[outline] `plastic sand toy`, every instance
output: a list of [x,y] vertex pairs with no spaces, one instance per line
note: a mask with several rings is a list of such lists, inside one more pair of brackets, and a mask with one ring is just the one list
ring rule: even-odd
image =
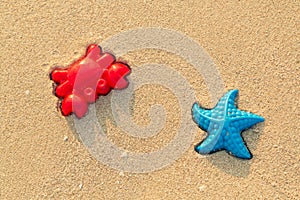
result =
[[83,117],[86,113],[88,109],[88,104],[93,103],[96,101],[99,95],[106,95],[113,89],[124,89],[129,85],[126,77],[131,71],[129,66],[122,62],[117,62],[115,57],[111,54],[102,52],[101,47],[95,44],[93,44],[88,46],[86,53],[83,57],[76,61],[67,68],[56,68],[51,72],[50,77],[56,84],[55,91],[55,95],[62,100],[61,105],[61,110],[63,115],[66,116],[74,113],[79,118]]
[[202,142],[195,146],[196,151],[201,154],[208,154],[213,153],[217,151],[224,150],[228,153],[236,157],[243,159],[252,159],[252,154],[248,149],[241,135],[241,132],[247,129],[260,122],[264,122],[264,118],[254,114],[247,112],[239,110],[235,105],[235,99],[238,93],[238,90],[231,90],[222,97],[219,101],[215,108],[210,110],[202,108],[196,103],[192,106],[192,115],[194,120],[202,130],[206,131],[208,135]]

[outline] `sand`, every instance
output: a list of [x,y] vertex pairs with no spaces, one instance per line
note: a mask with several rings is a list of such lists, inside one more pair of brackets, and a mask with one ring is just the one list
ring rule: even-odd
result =
[[[300,161],[299,112],[299,4],[295,1],[205,1],[132,1],[125,3],[121,1],[91,1],[83,2],[74,0],[63,3],[57,0],[45,1],[5,1],[0,2],[1,65],[0,82],[1,100],[0,127],[0,199],[299,199],[299,165]],[[79,138],[72,124],[72,118],[64,118],[56,108],[57,99],[52,93],[52,85],[48,75],[52,66],[66,66],[83,54],[87,45],[93,42],[101,44],[103,40],[118,33],[140,27],[158,27],[175,30],[188,36],[201,45],[213,60],[224,82],[224,91],[235,88],[240,90],[238,104],[241,109],[247,110],[265,117],[266,121],[243,133],[244,138],[253,154],[253,160],[243,161],[221,152],[205,157],[199,156],[192,147],[205,137],[205,133],[197,128],[194,140],[186,152],[173,163],[159,170],[147,173],[138,173],[124,172],[107,166],[93,157]],[[139,89],[136,93],[133,105],[133,117],[137,124],[145,125],[149,123],[148,113],[150,104],[161,103],[166,110],[167,118],[165,127],[155,136],[147,140],[128,136],[107,119],[107,133],[112,142],[130,151],[145,152],[158,150],[172,139],[179,122],[178,112],[179,106],[174,94],[162,87],[156,87],[149,85]],[[190,64],[173,54],[151,50],[140,50],[121,56],[136,69],[142,64],[162,61],[180,72],[192,86],[198,100],[208,107],[213,106],[204,81],[200,76],[196,76]],[[99,111],[101,118],[101,109],[108,105],[100,102]]]

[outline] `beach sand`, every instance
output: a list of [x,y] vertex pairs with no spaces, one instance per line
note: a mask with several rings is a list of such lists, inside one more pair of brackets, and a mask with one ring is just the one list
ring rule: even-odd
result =
[[[299,113],[299,71],[299,4],[295,1],[214,1],[131,1],[126,3],[121,1],[73,1],[64,2],[56,0],[46,1],[11,1],[5,0],[0,3],[1,66],[0,83],[1,99],[0,97],[0,199],[299,199],[299,167],[300,160]],[[229,155],[223,151],[207,156],[198,156],[193,147],[207,135],[201,130],[196,128],[194,140],[188,149],[176,161],[161,169],[147,173],[138,173],[124,172],[106,165],[96,159],[82,143],[72,125],[72,117],[64,118],[57,109],[57,98],[52,94],[53,87],[49,77],[50,69],[55,66],[66,66],[83,55],[88,44],[95,43],[101,45],[102,41],[121,32],[141,27],[158,27],[174,30],[188,36],[201,45],[213,60],[224,82],[224,93],[230,89],[239,88],[238,104],[240,109],[250,111],[264,117],[266,122],[257,125],[243,133],[246,142],[254,157],[249,161],[240,160]],[[180,122],[178,101],[172,92],[163,87],[148,85],[136,91],[133,106],[133,119],[137,124],[146,125],[150,122],[148,115],[150,105],[160,103],[166,110],[166,126],[156,135],[149,139],[133,138],[119,130],[100,110],[105,109],[106,103],[97,102],[97,111],[107,125],[107,134],[112,142],[129,151],[146,152],[158,150],[168,143],[175,134]],[[143,63],[163,62],[181,73],[193,88],[198,101],[208,107],[213,107],[206,85],[202,77],[195,74],[193,67],[185,60],[167,52],[150,49],[145,49],[125,54],[122,59],[128,61],[134,71]]]

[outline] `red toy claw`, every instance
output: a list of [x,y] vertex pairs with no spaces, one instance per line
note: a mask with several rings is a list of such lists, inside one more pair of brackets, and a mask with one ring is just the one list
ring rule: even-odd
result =
[[130,68],[127,64],[120,62],[116,62],[115,57],[111,54],[102,52],[101,47],[95,44],[91,44],[87,49],[85,56],[76,61],[67,68],[65,69],[57,68],[52,71],[50,75],[51,79],[58,85],[55,89],[55,95],[59,98],[63,98],[61,105],[62,114],[65,116],[69,115],[73,112],[79,118],[83,117],[87,111],[89,103],[94,103],[99,95],[106,95],[113,89],[123,89],[128,86],[128,82],[125,77],[130,73]]

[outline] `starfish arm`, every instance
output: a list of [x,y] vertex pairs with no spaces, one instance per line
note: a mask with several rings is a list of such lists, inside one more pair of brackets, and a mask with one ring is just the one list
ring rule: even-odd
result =
[[[216,117],[220,119],[221,118],[225,118],[226,114],[228,110],[236,109],[235,103],[235,99],[238,93],[238,90],[232,90],[228,92],[220,99],[220,100],[216,106],[213,110],[212,117],[214,118]],[[219,114],[222,113],[222,115]]]
[[195,151],[201,154],[209,154],[217,151],[222,149],[223,147],[223,139],[220,135],[208,134],[208,135],[202,142],[195,146]]
[[202,130],[206,131],[208,130],[211,118],[211,110],[206,110],[202,108],[196,103],[194,103],[192,109],[192,113],[193,119],[198,125]]
[[229,154],[233,154],[232,155],[242,159],[251,159],[252,157],[252,155],[245,144],[240,134],[240,132],[233,128],[228,135],[224,137],[224,148]]
[[241,114],[237,114],[239,115],[232,118],[231,119],[230,126],[234,127],[241,131],[245,130],[260,122],[263,122],[264,120],[264,118],[262,117],[248,112],[240,111]]
[[226,132],[223,130],[224,123],[220,122],[216,123],[217,122],[212,122],[209,126],[208,131],[208,135],[202,142],[197,145],[196,145],[195,149],[198,153],[203,154],[207,154],[215,152],[220,150],[223,149],[223,136]]

